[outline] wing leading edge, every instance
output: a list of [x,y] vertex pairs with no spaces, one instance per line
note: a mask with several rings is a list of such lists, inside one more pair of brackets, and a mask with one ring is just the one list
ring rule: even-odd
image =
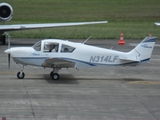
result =
[[30,29],[34,29],[49,28],[60,27],[75,26],[86,25],[99,24],[108,23],[108,21],[98,21],[94,22],[78,22],[64,23],[52,23],[38,24],[22,24],[8,25],[0,25],[0,32],[9,31],[24,30]]

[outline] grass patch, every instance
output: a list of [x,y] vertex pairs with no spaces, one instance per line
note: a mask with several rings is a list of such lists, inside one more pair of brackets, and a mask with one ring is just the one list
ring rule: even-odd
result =
[[160,37],[160,28],[155,29],[152,24],[155,22],[160,21],[159,6],[159,0],[140,0],[142,1],[136,0],[120,0],[122,1],[116,0],[109,0],[111,1],[103,0],[53,0],[55,1],[47,0],[39,0],[33,1],[23,0],[8,0],[7,2],[12,5],[14,10],[14,14],[13,19],[6,24],[32,23],[39,23],[62,22],[68,22],[89,21],[109,20],[108,24],[95,25],[91,25],[83,26],[54,28],[50,29],[32,30],[22,31],[10,32],[10,35],[15,38],[49,38],[72,39],[85,39],[92,35],[92,38],[99,39],[119,39],[120,31],[124,31],[125,39],[139,39],[143,38],[148,35],[151,30],[154,36]]

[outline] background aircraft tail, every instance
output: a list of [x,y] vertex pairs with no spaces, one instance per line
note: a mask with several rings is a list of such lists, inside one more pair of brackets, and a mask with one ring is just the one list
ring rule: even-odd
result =
[[145,39],[141,41],[134,49],[129,52],[128,51],[128,55],[126,55],[134,61],[144,62],[150,60],[151,55],[156,41],[157,37],[151,37],[153,36],[149,37],[143,38]]

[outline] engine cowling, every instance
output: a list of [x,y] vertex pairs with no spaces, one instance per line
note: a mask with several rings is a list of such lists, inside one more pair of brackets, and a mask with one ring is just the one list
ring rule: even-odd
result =
[[8,21],[12,19],[13,11],[13,10],[12,6],[7,3],[0,3],[0,20],[4,22]]

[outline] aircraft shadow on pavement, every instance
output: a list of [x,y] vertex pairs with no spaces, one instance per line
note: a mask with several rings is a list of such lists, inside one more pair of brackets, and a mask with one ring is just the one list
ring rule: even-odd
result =
[[45,80],[49,83],[56,84],[79,84],[78,80],[93,80],[91,81],[95,80],[99,80],[112,81],[131,82],[142,81],[146,81],[140,78],[120,78],[122,79],[118,78],[106,78],[108,77],[104,78],[94,78],[96,77],[90,78],[92,77],[88,78],[87,77],[85,78],[86,77],[81,78],[77,78],[75,77],[71,74],[61,74],[60,79],[58,80],[54,80],[51,78],[50,77],[48,74],[44,74],[43,76]]
[[138,78],[123,78],[123,81],[126,82],[131,82],[142,81],[146,81],[144,79]]
[[[51,75],[45,74],[38,74],[40,75],[36,75],[36,79],[34,75],[32,79],[32,77],[26,78],[26,80],[45,80],[50,84],[79,84],[79,82],[77,81],[82,80],[86,80],[90,81],[88,80],[94,81],[92,80],[97,80],[102,81],[100,80],[108,81],[127,82],[132,82],[141,81],[145,81],[144,79],[140,78],[110,78],[112,77],[106,78],[108,77],[104,78],[97,78],[93,77],[93,78],[91,77],[87,78],[89,77],[77,78],[75,77],[71,74],[62,74],[60,75],[60,79],[58,80],[54,80],[49,76]],[[15,79],[17,80],[17,78],[12,78]]]
[[61,74],[60,79],[58,80],[54,80],[47,74],[43,74],[44,80],[45,80],[50,84],[79,84],[79,83],[75,77],[73,75],[69,74]]

